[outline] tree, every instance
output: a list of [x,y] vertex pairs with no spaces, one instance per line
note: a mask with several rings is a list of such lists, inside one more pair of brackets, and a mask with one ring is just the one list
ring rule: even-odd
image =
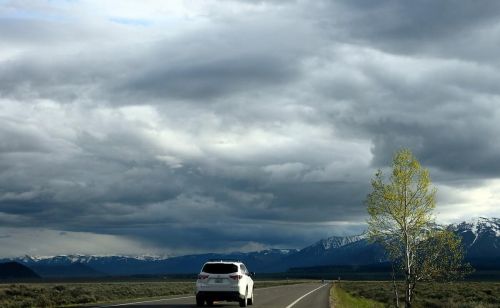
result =
[[404,277],[405,293],[405,307],[410,307],[414,298],[414,291],[418,281],[443,280],[455,279],[464,275],[467,271],[467,267],[463,263],[463,251],[460,240],[456,235],[451,232],[439,229],[434,222],[433,211],[435,207],[436,188],[431,187],[431,183],[429,171],[421,166],[409,149],[403,149],[396,152],[393,159],[392,172],[390,178],[386,182],[381,170],[377,172],[372,180],[372,191],[368,194],[366,202],[369,215],[368,224],[368,236],[371,241],[378,242],[386,249],[387,255],[393,264],[393,268],[399,269]]

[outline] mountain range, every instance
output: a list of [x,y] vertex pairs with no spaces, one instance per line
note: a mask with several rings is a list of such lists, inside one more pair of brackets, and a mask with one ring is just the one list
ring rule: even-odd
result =
[[[236,259],[245,262],[248,268],[254,271],[262,273],[284,272],[292,268],[298,268],[324,266],[364,266],[384,263],[386,259],[382,247],[367,240],[366,234],[342,237],[335,236],[321,240],[300,250],[294,249],[272,249],[246,253],[238,252],[223,254],[212,253],[170,257],[144,256],[99,256],[77,255],[64,255],[52,257],[42,257],[26,256],[17,258],[0,260],[0,262],[17,262],[27,266],[43,277],[83,277],[172,274],[193,273],[198,272],[204,262],[211,259]],[[444,227],[459,235],[466,250],[466,257],[474,267],[500,269],[500,218],[480,218]]]
[[467,257],[471,259],[482,258],[487,256],[491,258],[500,258],[500,219],[496,218],[481,218],[465,222],[448,226],[448,229],[459,235],[462,239],[462,243],[467,252]]

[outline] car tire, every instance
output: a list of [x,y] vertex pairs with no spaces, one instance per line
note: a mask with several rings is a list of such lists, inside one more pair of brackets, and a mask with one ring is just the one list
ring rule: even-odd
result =
[[253,305],[254,303],[254,293],[252,289],[252,297],[250,298],[248,298],[247,303],[249,305]]
[[204,306],[204,299],[200,297],[197,296],[196,299],[196,306],[200,307]]
[[211,306],[209,307],[213,306],[214,302],[213,300],[207,300],[207,306]]
[[240,299],[239,304],[240,307],[247,307],[248,301],[248,288],[245,293],[245,295],[243,299]]

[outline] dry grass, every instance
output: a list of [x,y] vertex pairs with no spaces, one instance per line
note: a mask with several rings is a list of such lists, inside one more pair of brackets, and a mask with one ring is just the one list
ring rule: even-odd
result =
[[[103,303],[124,300],[174,296],[175,295],[194,294],[195,288],[195,282],[106,282],[84,283],[36,283],[14,284],[0,284],[0,307],[4,308],[39,307],[53,307],[70,306],[94,303]],[[306,281],[288,280],[281,280],[277,281],[256,281],[255,288],[279,285],[300,283]]]
[[335,283],[332,288],[330,293],[332,305],[332,307],[339,308],[381,308],[385,307],[383,303],[380,303],[373,300],[354,296],[350,294],[341,288],[340,284]]
[[[422,283],[418,285],[415,296],[414,307],[496,307],[500,307],[500,282],[456,282],[452,283]],[[341,287],[352,296],[371,299],[389,306],[393,303],[393,291],[391,282],[377,282],[345,281],[341,283]],[[399,286],[400,304],[404,301],[404,294],[402,285]]]

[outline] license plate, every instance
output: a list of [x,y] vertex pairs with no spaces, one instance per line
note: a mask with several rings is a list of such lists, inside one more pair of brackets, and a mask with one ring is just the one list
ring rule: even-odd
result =
[[220,278],[216,278],[215,281],[215,283],[222,283],[223,281],[224,280]]

